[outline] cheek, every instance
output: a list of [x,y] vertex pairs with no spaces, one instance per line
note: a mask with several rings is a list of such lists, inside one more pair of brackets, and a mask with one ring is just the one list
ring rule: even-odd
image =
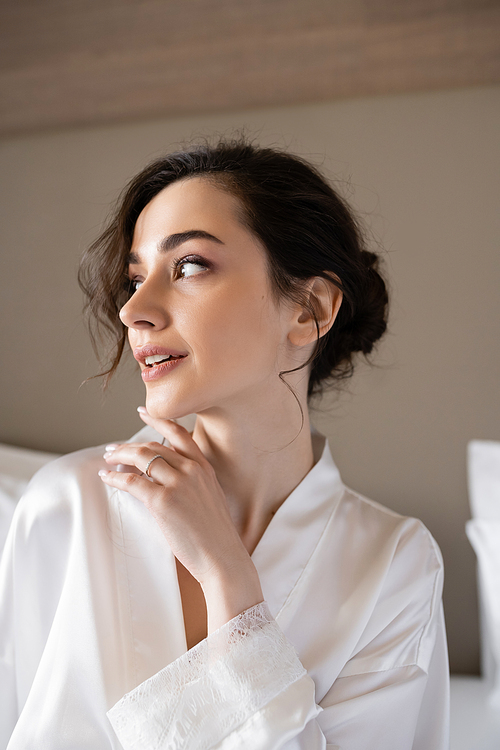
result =
[[192,332],[191,343],[195,357],[217,359],[224,358],[222,364],[230,367],[230,359],[236,366],[242,359],[250,365],[250,357],[254,363],[264,364],[275,358],[277,349],[281,341],[281,333],[279,329],[279,316],[274,306],[261,291],[253,294],[248,290],[244,293],[231,290],[229,292],[218,294],[209,304],[199,305],[190,323],[186,318],[183,323],[188,325]]

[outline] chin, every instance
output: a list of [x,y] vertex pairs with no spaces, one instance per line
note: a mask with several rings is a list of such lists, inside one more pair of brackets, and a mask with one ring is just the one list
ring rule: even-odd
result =
[[163,395],[152,393],[148,393],[146,399],[146,407],[148,412],[153,418],[164,419],[180,419],[193,413],[192,405],[186,405],[185,407]]

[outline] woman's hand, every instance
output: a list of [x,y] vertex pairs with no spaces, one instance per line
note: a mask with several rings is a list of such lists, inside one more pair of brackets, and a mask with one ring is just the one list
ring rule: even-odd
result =
[[170,441],[171,448],[156,442],[140,444],[129,443],[109,446],[103,457],[111,467],[123,464],[144,472],[150,460],[156,455],[161,456],[151,463],[148,471],[152,481],[143,474],[112,471],[98,473],[106,484],[128,492],[142,502],[156,520],[174,555],[200,584],[205,594],[211,632],[249,607],[263,600],[258,575],[251,559],[232,521],[224,494],[212,467],[186,429],[172,421],[151,418],[146,412],[141,412],[142,419]]

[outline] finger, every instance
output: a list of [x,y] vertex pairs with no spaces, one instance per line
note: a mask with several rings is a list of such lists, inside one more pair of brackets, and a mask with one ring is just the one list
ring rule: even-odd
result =
[[172,419],[156,418],[151,416],[148,412],[146,406],[138,406],[137,410],[141,419],[147,424],[152,427],[158,432],[166,439],[168,439],[168,434],[165,427],[168,423],[172,422],[176,423],[176,420]]
[[202,464],[206,464],[207,460],[187,429],[172,420],[168,420],[151,417],[148,413],[145,407],[139,407],[138,410],[141,419],[169,440],[173,448],[179,453],[186,457],[196,461]]
[[168,465],[172,469],[180,469],[185,461],[185,458],[181,455],[176,453],[173,449],[155,442],[144,444],[127,443],[117,446],[106,446],[112,450],[106,450],[104,457],[107,463],[113,466],[123,465],[136,467],[140,472],[144,473],[151,459],[157,455],[161,456],[164,464]]
[[[117,464],[115,469],[119,472],[128,473],[142,473],[136,466],[123,464]],[[118,444],[114,443],[106,446],[106,453],[113,451],[120,446]]]
[[151,482],[143,476],[133,473],[123,473],[101,469],[98,473],[101,480],[106,484],[120,490],[126,491],[142,502],[147,506],[151,505],[154,499],[155,493],[155,487],[158,491],[158,486]]
[[139,474],[143,473],[137,467],[129,465],[119,464],[116,467],[116,471],[123,473],[139,473]]

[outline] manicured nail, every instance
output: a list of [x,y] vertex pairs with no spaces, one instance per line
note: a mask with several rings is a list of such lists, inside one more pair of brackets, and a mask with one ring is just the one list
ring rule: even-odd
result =
[[114,451],[107,451],[103,454],[103,458],[106,459],[111,456],[113,455]]
[[104,447],[107,452],[116,450],[118,448],[118,444],[110,444]]
[[147,414],[147,410],[146,407],[142,406],[139,406],[137,409],[138,412],[141,413]]
[[102,478],[109,474],[110,472],[106,470],[102,469],[98,471],[98,476],[100,476]]

